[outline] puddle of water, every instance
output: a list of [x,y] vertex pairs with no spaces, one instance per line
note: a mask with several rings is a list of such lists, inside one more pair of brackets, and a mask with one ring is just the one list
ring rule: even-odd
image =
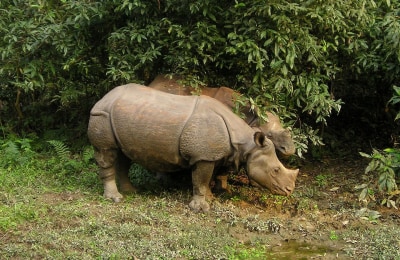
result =
[[282,244],[271,247],[271,251],[267,253],[271,256],[271,259],[281,260],[288,259],[300,260],[307,259],[335,259],[343,253],[334,248],[328,246],[322,245],[313,244],[305,242],[301,242],[296,240],[285,240],[280,243]]

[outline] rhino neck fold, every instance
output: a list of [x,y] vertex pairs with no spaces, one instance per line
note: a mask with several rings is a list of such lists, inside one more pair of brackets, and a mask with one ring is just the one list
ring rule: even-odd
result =
[[255,112],[255,110],[252,114],[253,116],[249,118],[245,118],[247,119],[245,120],[248,125],[252,127],[258,127],[260,125],[259,118],[256,114],[254,114]]
[[[195,103],[190,114],[187,118],[182,128],[181,133],[179,137],[178,143],[178,147],[181,147],[182,136],[183,132],[186,127],[188,123],[190,118],[192,117],[198,106],[199,102],[199,96],[195,96]],[[177,149],[179,150],[179,155],[187,161],[188,161],[189,165],[191,165],[194,163],[187,160],[189,159],[184,157],[186,157],[183,153],[182,155],[181,149]]]
[[236,170],[238,170],[240,165],[246,162],[249,153],[255,146],[253,139],[255,131],[240,118],[231,111],[228,113],[220,115],[222,119],[223,119],[229,134],[231,145],[233,149],[233,153],[231,155],[228,159],[229,162],[233,162],[235,166]]

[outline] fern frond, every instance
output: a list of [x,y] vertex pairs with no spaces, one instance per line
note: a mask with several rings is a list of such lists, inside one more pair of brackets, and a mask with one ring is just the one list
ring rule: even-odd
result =
[[3,149],[4,153],[5,151],[5,156],[16,156],[20,154],[20,150],[16,143],[15,142],[10,140],[11,141],[9,141],[2,145]]
[[82,158],[83,162],[87,164],[94,156],[94,152],[93,147],[89,146],[91,147],[85,147],[84,151],[83,149]]
[[47,141],[54,149],[56,153],[57,157],[58,157],[62,160],[64,160],[69,159],[70,155],[70,151],[68,147],[62,141],[58,140],[51,140]]

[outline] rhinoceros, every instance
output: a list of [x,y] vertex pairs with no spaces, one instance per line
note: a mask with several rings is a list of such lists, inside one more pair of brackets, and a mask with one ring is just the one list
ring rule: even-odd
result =
[[94,156],[100,168],[99,175],[103,182],[104,188],[104,197],[118,202],[123,198],[116,185],[116,174],[119,180],[121,191],[130,191],[135,190],[128,178],[128,170],[131,162],[137,163],[151,171],[167,173],[190,169],[192,173],[193,196],[189,206],[193,211],[207,211],[211,208],[205,199],[212,195],[209,186],[214,168],[220,165],[235,165],[237,169],[241,163],[246,165],[249,179],[253,185],[263,188],[268,188],[273,194],[289,195],[293,192],[298,171],[285,168],[277,158],[273,144],[264,134],[251,128],[228,108],[214,99],[204,96],[181,96],[169,94],[136,84],[127,84],[113,89],[94,105],[90,113],[88,129],[88,137],[95,150]]
[[[265,113],[267,114],[268,122],[260,122],[260,119],[249,104],[241,107],[240,111],[244,116],[244,121],[252,127],[261,131],[273,142],[275,147],[281,154],[287,156],[295,154],[295,146],[289,130],[282,127],[279,117],[269,112]],[[171,78],[165,75],[159,75],[147,86],[165,92],[178,95],[187,95],[198,94],[194,88],[185,86],[179,83],[180,77],[175,75],[171,77]],[[236,100],[241,94],[228,87],[221,87],[213,88],[204,86],[200,88],[200,94],[212,97],[216,99],[232,109],[235,107]]]

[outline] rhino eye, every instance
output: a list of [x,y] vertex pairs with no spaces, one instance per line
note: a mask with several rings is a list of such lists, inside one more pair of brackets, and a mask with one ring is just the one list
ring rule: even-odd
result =
[[275,169],[274,167],[274,172],[275,174],[279,173],[280,169],[280,167],[276,167]]

